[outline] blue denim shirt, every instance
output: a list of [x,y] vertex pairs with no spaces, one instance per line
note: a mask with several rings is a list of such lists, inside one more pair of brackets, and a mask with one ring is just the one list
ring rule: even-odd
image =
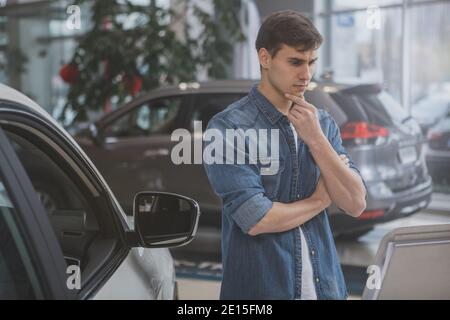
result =
[[[299,228],[279,233],[268,233],[252,236],[247,233],[271,208],[274,202],[288,203],[309,197],[315,190],[320,172],[307,146],[299,137],[297,153],[294,137],[287,118],[274,107],[259,91],[256,84],[247,96],[229,106],[210,120],[207,129],[216,129],[223,133],[223,146],[230,144],[225,139],[225,129],[279,129],[279,162],[278,173],[271,175],[260,175],[263,163],[225,164],[225,146],[222,153],[215,156],[224,157],[223,163],[205,164],[206,172],[213,189],[223,202],[222,217],[222,252],[223,274],[220,299],[301,299],[302,254],[309,254],[312,264],[315,287],[318,299],[347,299],[347,291],[326,212],[326,209],[301,226],[308,244],[309,252],[302,252]],[[342,145],[339,129],[335,121],[326,111],[318,109],[321,128],[338,154],[346,154],[350,161],[350,167],[360,173]],[[248,154],[248,139],[245,146]],[[205,142],[205,147],[212,142]]]

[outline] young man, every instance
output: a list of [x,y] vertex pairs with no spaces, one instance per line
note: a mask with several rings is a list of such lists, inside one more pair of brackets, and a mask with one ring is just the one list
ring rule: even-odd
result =
[[[207,128],[222,132],[224,146],[234,145],[234,140],[226,139],[228,131],[245,133],[248,129],[275,131],[279,132],[278,147],[267,153],[278,169],[275,174],[262,174],[267,159],[258,158],[257,163],[230,163],[228,150],[215,155],[224,158],[217,163],[205,164],[207,175],[214,190],[223,200],[222,225],[222,250],[223,276],[220,299],[346,299],[347,291],[325,209],[333,202],[347,214],[357,218],[365,208],[365,188],[359,172],[343,147],[338,126],[328,113],[315,107],[303,99],[303,95],[312,77],[322,37],[309,20],[301,14],[293,11],[281,11],[268,16],[260,28],[256,42],[261,68],[261,81],[251,89],[249,94],[212,118]],[[245,159],[250,160],[249,150],[251,141],[247,139],[245,145]],[[242,151],[235,147],[234,155]]]

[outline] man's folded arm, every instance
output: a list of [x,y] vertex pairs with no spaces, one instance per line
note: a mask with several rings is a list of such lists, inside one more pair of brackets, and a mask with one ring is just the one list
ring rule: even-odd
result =
[[272,207],[264,216],[260,221],[249,230],[248,234],[252,235],[252,236],[264,233],[274,233],[288,231],[303,224],[324,210],[328,205],[323,202],[322,200],[317,197],[311,196],[311,197],[291,203],[286,203],[274,202]]
[[[289,230],[298,226],[304,223],[322,211],[327,207],[319,198],[312,196],[312,197],[287,204],[278,202],[272,202],[265,194],[265,190],[262,184],[259,168],[256,164],[227,164],[224,151],[220,156],[222,159],[221,163],[204,164],[209,181],[214,191],[223,201],[224,214],[230,214],[232,218],[244,233],[254,235],[265,233],[281,232]],[[214,117],[208,125],[208,129],[219,129],[225,138],[225,129],[235,129],[222,118]],[[228,145],[224,137],[223,146]],[[204,146],[208,145],[207,141]]]

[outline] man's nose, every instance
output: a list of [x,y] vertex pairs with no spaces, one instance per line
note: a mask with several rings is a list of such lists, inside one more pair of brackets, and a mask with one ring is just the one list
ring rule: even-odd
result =
[[302,67],[298,75],[298,78],[303,81],[309,81],[311,78],[311,69],[309,65],[306,65]]

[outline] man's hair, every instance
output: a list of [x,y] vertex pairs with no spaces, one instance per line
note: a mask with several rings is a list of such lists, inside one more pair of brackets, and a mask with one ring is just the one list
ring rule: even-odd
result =
[[297,48],[303,51],[314,50],[318,48],[322,43],[323,39],[319,32],[308,18],[299,12],[288,10],[282,11],[276,12],[266,17],[259,30],[255,44],[256,49],[259,53],[260,48],[266,48],[273,58],[281,48],[282,44]]

